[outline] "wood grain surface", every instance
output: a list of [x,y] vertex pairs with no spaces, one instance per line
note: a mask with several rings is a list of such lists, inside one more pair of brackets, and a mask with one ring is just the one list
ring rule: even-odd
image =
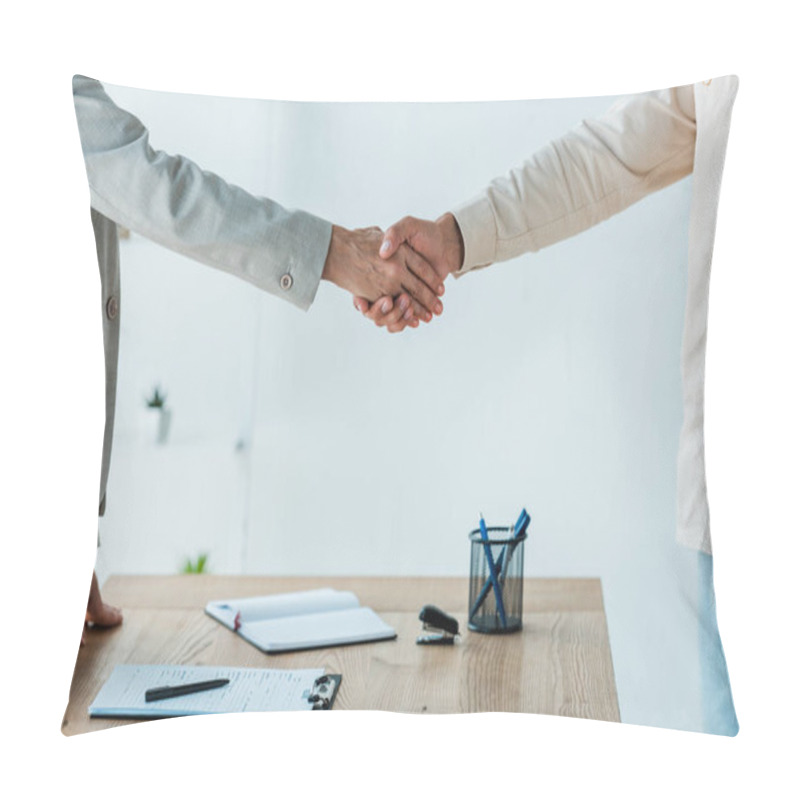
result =
[[[321,667],[343,675],[335,710],[385,710],[419,713],[447,713],[493,711],[530,712],[619,722],[619,711],[600,580],[596,579],[526,579],[524,590],[523,631],[507,635],[471,633],[466,627],[467,580],[462,578],[290,578],[185,575],[177,576],[114,576],[102,587],[105,600],[123,608],[124,625],[112,630],[88,630],[86,646],[80,648],[62,729],[67,735],[133,723],[129,721],[88,718],[88,707],[117,663],[208,665],[271,668]],[[203,613],[207,601],[323,587],[351,590],[397,631],[397,640],[268,656]],[[458,618],[462,636],[455,646],[418,646],[415,641],[422,628],[417,613],[426,602],[437,605]]]

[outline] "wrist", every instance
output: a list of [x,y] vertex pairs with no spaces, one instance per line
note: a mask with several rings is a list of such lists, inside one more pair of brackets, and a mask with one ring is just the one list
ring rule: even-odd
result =
[[322,280],[327,280],[342,288],[341,251],[345,245],[349,231],[337,225],[332,225],[331,238],[328,251],[321,276]]
[[456,219],[452,213],[448,212],[440,217],[435,223],[439,229],[448,255],[447,262],[447,267],[448,273],[455,273],[463,267],[465,251],[463,237],[459,226]]

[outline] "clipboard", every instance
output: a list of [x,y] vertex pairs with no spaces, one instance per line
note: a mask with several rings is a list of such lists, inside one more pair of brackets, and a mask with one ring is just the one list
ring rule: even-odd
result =
[[[89,707],[90,717],[129,719],[156,719],[183,716],[234,712],[332,710],[342,678],[342,674],[329,674],[323,668],[290,670],[168,665],[147,665],[124,664],[116,666]],[[222,688],[149,702],[145,701],[145,691],[156,686],[171,686],[212,680],[225,677],[230,682]]]

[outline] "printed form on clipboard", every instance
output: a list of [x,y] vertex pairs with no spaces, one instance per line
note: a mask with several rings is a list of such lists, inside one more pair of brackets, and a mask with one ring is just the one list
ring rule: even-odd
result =
[[396,631],[382,620],[372,609],[360,606],[357,597],[351,592],[323,588],[314,590],[210,602],[206,606],[206,613],[267,654],[274,654],[293,651],[367,642],[396,638]]
[[[130,719],[150,719],[218,713],[312,710],[328,710],[332,707],[342,678],[341,674],[326,674],[322,668],[293,670],[259,669],[213,666],[117,664],[88,709],[91,717]],[[228,684],[216,689],[148,701],[147,692],[157,687],[172,687],[220,678],[228,679]]]

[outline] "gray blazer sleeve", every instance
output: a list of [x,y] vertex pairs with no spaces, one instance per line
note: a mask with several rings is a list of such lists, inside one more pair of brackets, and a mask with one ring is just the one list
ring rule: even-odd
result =
[[187,158],[154,150],[149,143],[149,132],[137,118],[116,105],[96,80],[77,75],[73,79],[73,96],[93,207],[107,218],[164,246],[210,266],[223,270],[307,310],[315,296],[329,247],[331,223],[302,211],[288,210],[266,198],[258,198],[202,169]]

